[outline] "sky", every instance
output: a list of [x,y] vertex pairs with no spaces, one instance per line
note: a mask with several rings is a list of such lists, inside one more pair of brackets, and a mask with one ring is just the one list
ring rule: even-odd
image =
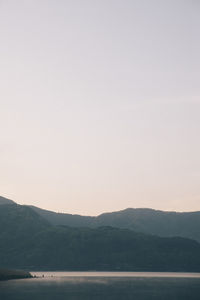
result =
[[108,211],[115,211],[130,207],[149,207],[162,210],[189,211],[200,210],[200,21],[200,2],[196,0],[11,0],[0,0],[0,194],[21,204],[29,204],[56,211],[88,215],[95,215]]

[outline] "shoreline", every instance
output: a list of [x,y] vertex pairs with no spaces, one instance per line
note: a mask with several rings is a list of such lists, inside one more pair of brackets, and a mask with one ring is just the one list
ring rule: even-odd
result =
[[33,278],[33,277],[30,272],[21,270],[2,269],[0,269],[0,281],[3,281],[15,279],[20,279]]

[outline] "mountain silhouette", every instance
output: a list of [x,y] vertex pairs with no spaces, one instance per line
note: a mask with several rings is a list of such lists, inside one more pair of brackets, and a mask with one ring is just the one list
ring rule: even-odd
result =
[[111,226],[119,228],[130,229],[139,232],[156,235],[164,237],[170,237],[177,236],[194,239],[200,242],[200,212],[168,212],[157,210],[150,209],[146,208],[130,208],[116,212],[108,213],[104,213],[96,217],[76,215],[69,214],[63,213],[57,213],[32,206],[30,207],[43,217],[49,222],[53,225],[62,225],[76,227],[88,227],[93,228],[101,226]]
[[1,268],[43,270],[112,270],[135,271],[183,271],[200,272],[200,244],[195,240],[178,237],[174,237],[166,238],[137,232],[128,229],[116,228],[109,226],[101,226],[96,228],[82,227],[72,227],[61,225],[53,225],[30,207],[16,204],[2,204],[0,207],[0,264]]
[[[99,216],[83,216],[75,214],[62,213],[58,213],[33,206],[28,206],[48,222],[53,225],[61,225],[73,227],[83,227],[96,228],[102,226],[110,226],[123,229],[128,229],[143,233],[157,235],[163,237],[172,237],[176,236],[193,239],[200,242],[200,211],[192,212],[170,212],[145,208],[129,208],[120,211],[100,214]],[[0,204],[14,204],[15,202],[0,196]]]

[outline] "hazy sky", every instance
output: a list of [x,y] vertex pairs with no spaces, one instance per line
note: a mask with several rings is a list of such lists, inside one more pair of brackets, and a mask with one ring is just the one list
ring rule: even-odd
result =
[[0,0],[0,194],[16,201],[21,204],[31,204],[57,211],[95,215],[105,211],[113,211],[129,207],[150,207],[158,209],[183,211],[200,210],[200,1],[195,0],[24,0]]

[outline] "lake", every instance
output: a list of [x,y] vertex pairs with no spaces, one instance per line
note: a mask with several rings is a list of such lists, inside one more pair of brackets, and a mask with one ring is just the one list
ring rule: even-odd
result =
[[200,300],[200,273],[169,273],[135,272],[33,272],[31,273],[39,278],[6,281],[4,282],[0,282],[0,299],[5,300],[34,300],[99,300],[152,300],[170,300]]

